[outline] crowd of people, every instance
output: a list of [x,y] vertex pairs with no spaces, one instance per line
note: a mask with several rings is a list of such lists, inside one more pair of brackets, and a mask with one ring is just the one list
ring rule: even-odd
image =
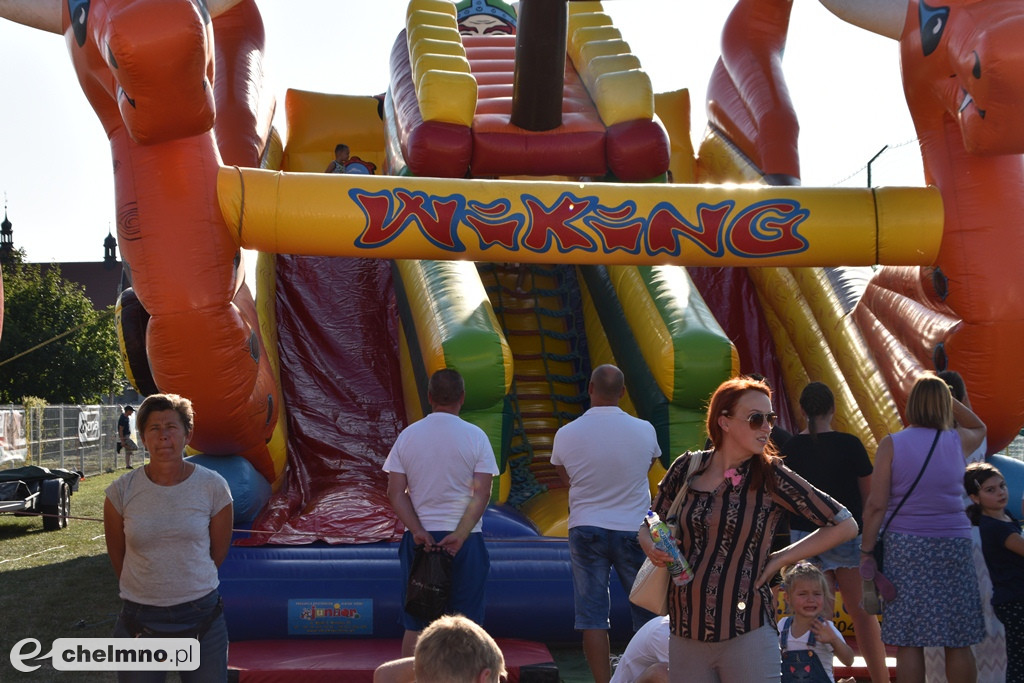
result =
[[[896,648],[899,681],[926,681],[925,648],[939,648],[946,680],[970,683],[979,680],[972,648],[989,636],[980,586],[991,585],[994,614],[1005,627],[1003,680],[1024,682],[1024,537],[1008,504],[1005,480],[991,464],[966,462],[983,452],[986,429],[967,402],[957,376],[922,375],[915,384],[906,404],[907,428],[880,440],[873,465],[858,437],[833,429],[836,399],[827,385],[812,381],[799,396],[805,428],[776,447],[771,387],[761,378],[745,376],[725,380],[710,397],[706,416],[707,448],[681,454],[672,462],[651,499],[649,470],[662,454],[653,427],[618,407],[626,392],[624,374],[614,365],[595,367],[588,386],[590,409],[555,433],[551,461],[569,492],[568,527],[575,619],[591,674],[596,683],[683,680],[688,682],[833,681],[833,656],[850,666],[854,653],[833,623],[833,591],[837,587],[854,624],[858,646],[874,683],[889,680],[883,643]],[[454,369],[443,369],[430,376],[427,395],[433,412],[402,430],[383,466],[388,478],[388,498],[406,530],[399,546],[403,606],[416,552],[450,556],[450,584],[439,620],[403,612],[402,658],[380,666],[374,681],[498,681],[505,671],[500,649],[482,628],[489,560],[480,525],[498,471],[486,433],[458,416],[465,399],[464,379]],[[182,680],[219,681],[226,675],[227,639],[216,574],[230,544],[232,500],[224,478],[182,458],[194,425],[190,403],[177,395],[147,397],[137,413],[138,432],[151,460],[109,486],[104,514],[107,546],[124,601],[115,636],[183,635],[200,639],[203,666]],[[689,582],[668,582],[666,615],[656,615],[633,605],[633,637],[613,673],[609,640],[611,568],[628,593],[645,559],[660,569],[672,560],[643,523],[649,510],[667,522],[693,576]],[[792,614],[777,624],[773,580],[780,575]],[[866,607],[877,595],[882,594],[882,625]],[[119,681],[153,680],[141,672],[120,672]],[[790,543],[774,543],[777,529],[788,522]],[[881,568],[874,548],[884,540]]]
[[[617,407],[626,390],[621,370],[607,365],[594,369],[588,389],[592,408],[556,433],[551,461],[569,490],[569,536],[576,628],[581,632],[585,656],[594,681],[664,681],[685,670],[685,681],[833,680],[832,657],[850,666],[854,653],[832,621],[834,588],[842,595],[872,682],[889,681],[884,645],[896,647],[900,681],[926,680],[924,648],[939,648],[947,681],[978,681],[972,648],[986,637],[979,580],[972,557],[971,529],[964,503],[965,486],[982,529],[978,536],[993,574],[995,611],[1006,622],[1024,604],[1015,573],[1024,569],[1024,545],[1018,523],[1006,509],[1005,484],[994,468],[965,470],[977,480],[964,479],[965,464],[983,450],[985,426],[969,407],[955,373],[942,378],[929,373],[918,379],[907,402],[907,428],[880,441],[874,465],[858,437],[833,429],[836,401],[828,385],[810,382],[799,397],[805,429],[776,443],[772,391],[762,377],[737,377],[722,383],[709,400],[706,421],[708,448],[676,457],[651,500],[647,473],[661,453],[652,427]],[[672,557],[656,545],[643,519],[650,509],[668,522],[693,573],[692,582],[668,585],[668,615],[653,615],[633,606],[633,637],[613,673],[609,660],[609,581],[611,568],[628,591],[645,557],[656,567],[667,566]],[[776,624],[772,580],[781,574],[792,616]],[[884,598],[882,624],[863,607],[862,585],[871,588],[868,598],[875,597],[875,578]],[[1007,628],[1006,652],[1019,650],[1021,628]],[[881,530],[884,537],[884,573],[876,566],[873,551]],[[789,523],[790,543],[772,545],[777,530]],[[1013,655],[1005,680],[1018,680]]]

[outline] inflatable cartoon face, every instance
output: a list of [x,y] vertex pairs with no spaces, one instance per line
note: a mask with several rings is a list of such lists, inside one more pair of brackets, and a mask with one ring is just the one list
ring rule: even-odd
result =
[[957,121],[967,150],[974,154],[1024,154],[1024,127],[1020,126],[1024,105],[1024,16],[1018,0],[991,0],[984,2],[955,2],[932,6],[922,0],[911,11],[902,42],[902,57],[908,98],[924,104],[927,99],[938,102],[947,115]]
[[513,8],[501,0],[463,0],[456,5],[456,9],[460,33],[465,34],[515,34],[517,17]]
[[68,0],[64,22],[72,57],[83,88],[109,131],[120,122],[112,120],[110,107],[98,103],[106,98],[115,102],[125,126],[133,140],[142,144],[152,144],[201,134],[212,129],[215,113],[212,82],[214,69],[212,20],[204,0]]

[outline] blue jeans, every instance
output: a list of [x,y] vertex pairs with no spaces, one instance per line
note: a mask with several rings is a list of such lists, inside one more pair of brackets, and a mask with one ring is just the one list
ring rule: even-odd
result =
[[[452,587],[445,614],[460,614],[481,625],[483,624],[486,581],[489,573],[489,554],[485,545],[482,533],[476,532],[469,535],[457,554],[453,557],[452,570]],[[399,557],[403,580],[401,586],[401,606],[405,604],[407,586],[414,554],[415,544],[412,534],[406,530],[399,545]],[[403,608],[399,620],[404,629],[411,631],[420,631],[430,624],[407,614]],[[450,531],[428,530],[437,542],[448,535]]]
[[[611,567],[615,567],[620,583],[628,595],[637,573],[645,558],[645,554],[639,544],[636,531],[618,531],[589,526],[569,528],[569,544],[574,594],[575,616],[574,628],[578,630],[609,629],[610,599],[609,583]],[[632,630],[636,631],[657,615],[631,604]]]
[[[125,600],[115,626],[113,636],[117,638],[131,638],[137,635],[130,630],[126,620],[131,619],[140,624],[162,632],[179,631],[203,623],[216,607],[220,596],[217,589],[197,600],[165,607],[145,605]],[[212,623],[200,641],[200,667],[194,671],[179,671],[180,680],[184,683],[224,683],[227,679],[228,647],[228,635],[224,616],[222,612]],[[163,683],[166,679],[167,671],[118,671],[119,683]]]

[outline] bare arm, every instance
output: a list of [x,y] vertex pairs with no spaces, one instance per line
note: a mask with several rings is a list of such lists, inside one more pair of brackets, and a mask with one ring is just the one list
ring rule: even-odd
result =
[[838,633],[832,626],[831,622],[821,621],[815,621],[811,627],[816,639],[820,642],[828,644],[832,646],[834,654],[845,666],[852,666],[854,659],[854,653],[852,649],[846,642],[842,635]]
[[893,450],[891,437],[886,436],[878,445],[872,478],[870,494],[865,504],[863,516],[863,528],[862,549],[865,554],[869,554],[874,549],[882,522],[884,514],[888,507],[890,496]]
[[492,475],[488,473],[476,472],[473,478],[473,489],[471,499],[455,530],[440,541],[439,545],[445,548],[452,555],[456,555],[466,539],[482,516],[490,500],[491,491]]
[[1024,556],[1024,537],[1019,534],[1012,534],[1006,538],[1004,545],[1007,549],[1019,555]]
[[858,532],[856,521],[851,516],[834,525],[820,527],[809,535],[790,545],[776,552],[770,554],[767,562],[755,585],[758,589],[777,574],[783,567],[794,564],[801,560],[818,555],[856,537]]
[[373,683],[414,683],[415,679],[414,662],[414,657],[406,657],[394,660],[383,663],[374,671],[373,678]]
[[119,580],[122,572],[126,550],[126,544],[123,518],[114,507],[108,497],[104,502],[103,515],[106,547],[115,575]]
[[953,398],[953,415],[956,425],[956,429],[960,436],[964,457],[968,456],[980,447],[986,436],[987,430],[986,426],[976,414],[969,407]]
[[218,569],[226,558],[230,547],[233,521],[233,504],[229,503],[212,517],[209,525],[210,543],[210,555]]
[[422,525],[414,508],[408,492],[408,482],[405,473],[388,472],[388,497],[396,514],[413,536],[415,543],[429,547],[435,545],[434,539]]
[[870,495],[872,478],[871,474],[863,477],[858,477],[858,488],[862,505],[862,513],[863,511],[863,507]]

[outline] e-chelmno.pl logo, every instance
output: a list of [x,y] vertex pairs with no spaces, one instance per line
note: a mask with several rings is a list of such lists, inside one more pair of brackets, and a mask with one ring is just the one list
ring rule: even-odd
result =
[[54,640],[50,651],[42,655],[42,644],[32,637],[21,640],[14,645],[10,654],[11,665],[15,670],[26,673],[34,672],[42,665],[39,661],[49,659],[54,669],[64,671],[192,671],[198,669],[200,662],[200,648],[198,639],[174,638],[61,638]]

